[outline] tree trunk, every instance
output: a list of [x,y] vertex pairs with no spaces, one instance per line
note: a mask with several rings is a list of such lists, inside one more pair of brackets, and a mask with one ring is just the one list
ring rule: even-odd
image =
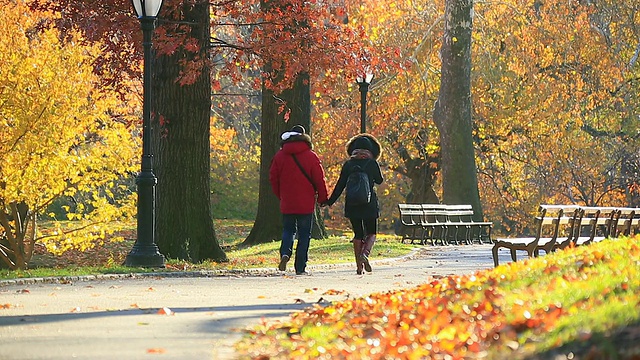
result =
[[[310,117],[310,95],[308,75],[303,73],[298,76],[292,89],[285,90],[278,97],[269,89],[263,88],[261,140],[261,155],[260,176],[258,210],[253,228],[243,244],[250,245],[268,242],[280,239],[282,234],[282,224],[279,201],[273,193],[269,180],[269,171],[271,160],[280,147],[280,134],[295,125],[300,124],[310,131],[311,126]],[[317,206],[314,215],[314,223],[312,229],[312,238],[326,238],[326,232],[320,211]]]
[[408,171],[407,174],[411,181],[411,189],[406,198],[406,203],[421,204],[436,204],[440,203],[439,199],[433,187],[435,176],[431,161],[420,158],[406,160],[405,165]]
[[282,234],[282,222],[278,199],[273,192],[269,180],[269,172],[271,160],[279,149],[280,145],[280,139],[279,135],[286,129],[286,124],[278,110],[279,105],[274,93],[270,90],[263,87],[262,92],[262,114],[260,167],[258,208],[256,218],[252,229],[250,233],[243,243],[245,245],[253,245],[277,240],[281,238]]
[[404,165],[404,170],[400,169],[394,169],[401,174],[408,177],[411,181],[411,188],[405,199],[406,203],[421,204],[421,203],[432,204],[438,204],[440,201],[433,187],[440,169],[440,153],[434,153],[429,154],[426,149],[428,148],[428,136],[426,131],[419,131],[413,138],[413,147],[418,150],[419,156],[414,158],[409,151],[403,142],[398,141],[397,134],[390,133],[387,136]]
[[[282,98],[287,104],[290,109],[290,119],[286,127],[290,128],[297,124],[302,125],[313,139],[312,133],[311,114],[310,81],[308,73],[300,73],[296,79],[293,89],[283,91]],[[322,214],[317,204],[313,215],[312,230],[311,238],[319,239],[326,238],[327,234]]]
[[434,111],[434,120],[440,132],[440,137],[443,190],[443,202],[449,204],[471,204],[474,209],[474,215],[479,219],[483,217],[479,196],[472,133],[471,98],[471,44],[473,0],[446,0],[444,37],[441,52],[442,63],[441,80],[439,95]]
[[[258,209],[254,225],[250,233],[242,244],[247,245],[258,244],[280,239],[282,234],[282,224],[279,201],[272,191],[269,180],[269,170],[272,159],[280,147],[280,134],[298,123],[310,132],[311,118],[311,110],[309,76],[307,73],[299,73],[292,88],[284,91],[277,96],[272,90],[265,88],[263,83],[262,96],[261,158]],[[318,206],[316,205],[312,230],[312,237],[326,237],[326,232]],[[260,4],[262,11],[268,11],[274,7],[287,8],[287,2],[276,2],[261,0]],[[268,63],[263,70],[268,73],[272,73],[273,69]],[[274,82],[278,82],[279,76],[274,76]],[[305,26],[304,23],[298,23],[297,26]]]
[[179,76],[183,61],[191,61],[197,56],[206,60],[210,35],[209,3],[199,2],[192,5],[183,5],[182,19],[171,19],[194,24],[190,27],[192,37],[199,40],[200,52],[195,54],[180,50],[170,56],[160,56],[156,58],[153,70],[153,102],[154,108],[152,124],[153,151],[155,155],[155,171],[158,179],[156,203],[156,241],[161,253],[168,257],[198,262],[207,259],[226,262],[227,258],[217,241],[211,212],[210,193],[210,117],[211,89],[209,68],[205,67],[193,84],[183,85],[176,81]]

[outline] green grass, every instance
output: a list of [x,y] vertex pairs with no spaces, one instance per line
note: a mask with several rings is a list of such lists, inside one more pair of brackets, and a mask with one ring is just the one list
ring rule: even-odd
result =
[[[107,274],[126,274],[136,272],[180,271],[225,270],[236,270],[262,268],[275,268],[279,260],[279,252],[280,240],[249,247],[239,246],[251,230],[252,222],[240,220],[216,220],[216,232],[219,243],[224,249],[229,261],[224,263],[208,261],[196,264],[174,259],[167,259],[165,269],[134,268],[122,266],[124,259],[135,242],[131,239],[116,243],[107,242],[104,246],[97,247],[83,252],[73,251],[57,256],[40,249],[35,255],[28,270],[13,270],[0,269],[0,280],[23,278],[61,277]],[[324,239],[312,239],[309,251],[309,265],[345,263],[353,262],[353,249],[348,237],[335,235]],[[397,257],[410,253],[415,246],[400,243],[398,236],[380,234],[371,258],[376,259]],[[337,235],[343,231],[334,231]]]
[[[250,268],[275,267],[279,260],[279,253],[280,241],[273,242],[242,248],[235,244],[231,245],[226,253],[230,261],[226,264],[208,263],[193,265],[197,269],[225,268],[229,269]],[[349,238],[341,236],[331,236],[325,239],[312,239],[310,244],[308,265],[347,263],[354,261],[353,248]],[[371,257],[371,260],[398,257],[409,253],[416,247],[408,244],[402,244],[397,236],[385,235],[379,235]]]
[[0,280],[18,279],[27,278],[70,277],[105,274],[126,274],[134,272],[152,272],[155,270],[149,269],[135,269],[135,271],[128,267],[122,266],[83,266],[79,267],[74,265],[64,268],[38,268],[22,270],[8,270],[4,269],[0,270]]

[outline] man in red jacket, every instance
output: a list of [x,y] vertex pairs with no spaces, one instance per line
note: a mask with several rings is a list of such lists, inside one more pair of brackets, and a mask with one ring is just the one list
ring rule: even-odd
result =
[[269,178],[273,191],[280,201],[280,209],[283,220],[283,231],[280,252],[280,261],[278,269],[284,271],[293,251],[294,236],[297,232],[298,241],[294,266],[297,275],[307,275],[306,268],[311,234],[312,218],[316,202],[321,203],[327,201],[327,191],[324,171],[319,158],[312,148],[311,138],[305,133],[305,129],[300,125],[296,125],[290,130],[282,134],[282,146],[272,160]]

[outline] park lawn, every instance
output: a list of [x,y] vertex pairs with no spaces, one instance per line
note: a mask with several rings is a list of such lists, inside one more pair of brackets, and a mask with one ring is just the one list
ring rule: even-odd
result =
[[640,237],[607,240],[596,244],[569,249],[504,265],[470,275],[445,277],[405,290],[372,294],[368,297],[335,302],[327,306],[316,305],[304,311],[292,314],[288,321],[265,323],[248,330],[244,338],[236,346],[240,358],[263,359],[590,359],[640,359]]
[[[129,274],[133,272],[153,272],[225,270],[241,270],[261,268],[275,269],[279,261],[280,240],[249,247],[241,247],[241,243],[251,231],[252,221],[230,220],[215,220],[216,233],[220,246],[224,249],[229,261],[221,263],[207,261],[198,264],[172,259],[167,259],[165,268],[159,269],[129,268],[122,265],[126,256],[133,246],[136,231],[134,224],[117,235],[125,240],[121,241],[108,241],[101,245],[84,251],[68,251],[61,255],[55,255],[48,252],[41,246],[37,248],[28,270],[8,270],[0,269],[0,279],[59,277],[108,274]],[[353,262],[353,249],[350,243],[349,230],[329,229],[330,236],[325,239],[312,239],[309,252],[309,265],[345,263]],[[402,256],[411,252],[416,246],[401,243],[399,236],[380,234],[373,252],[372,260]]]

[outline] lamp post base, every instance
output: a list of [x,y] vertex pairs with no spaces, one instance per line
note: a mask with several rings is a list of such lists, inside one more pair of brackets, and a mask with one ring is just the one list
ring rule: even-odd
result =
[[131,267],[150,267],[165,268],[165,259],[163,255],[158,252],[157,246],[153,245],[139,245],[135,244],[129,254],[126,257],[124,265]]

